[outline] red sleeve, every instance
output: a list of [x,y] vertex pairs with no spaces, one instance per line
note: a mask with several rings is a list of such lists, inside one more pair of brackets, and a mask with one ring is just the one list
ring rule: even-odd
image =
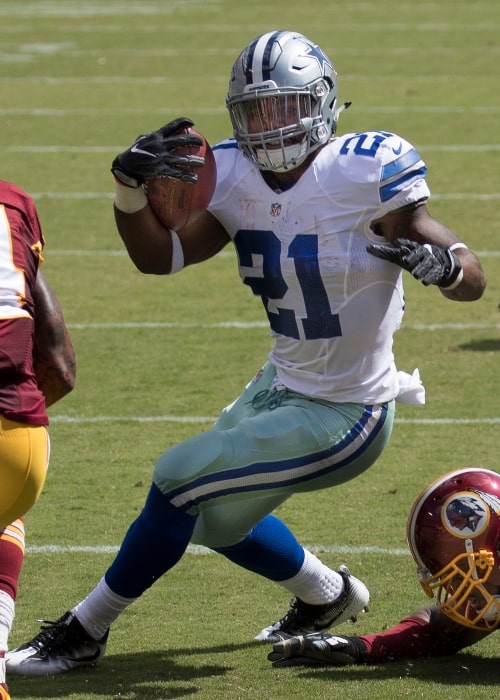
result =
[[367,647],[368,654],[367,663],[377,663],[425,657],[435,657],[453,654],[485,637],[488,633],[475,630],[459,625],[448,618],[435,606],[416,612],[402,620],[392,628],[382,633],[365,635],[361,636]]

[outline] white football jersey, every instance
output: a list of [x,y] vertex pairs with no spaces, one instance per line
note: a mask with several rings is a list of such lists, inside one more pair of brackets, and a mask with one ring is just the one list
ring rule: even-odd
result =
[[276,368],[279,381],[291,390],[329,401],[375,403],[391,400],[398,395],[399,383],[393,355],[393,335],[400,326],[404,309],[401,268],[368,253],[365,248],[370,241],[386,242],[370,230],[371,223],[390,211],[428,197],[429,191],[425,180],[426,166],[412,145],[395,134],[376,131],[338,136],[322,149],[295,185],[278,195],[265,182],[260,171],[243,156],[231,138],[214,147],[217,166],[217,187],[209,208],[233,240],[237,253],[241,279],[262,299],[269,321],[274,342],[268,359]]

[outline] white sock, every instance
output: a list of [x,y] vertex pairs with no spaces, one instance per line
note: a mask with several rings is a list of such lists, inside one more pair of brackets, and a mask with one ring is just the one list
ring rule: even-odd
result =
[[112,623],[116,620],[126,607],[136,600],[135,598],[126,598],[114,593],[106,583],[103,577],[91,593],[82,601],[75,606],[72,610],[81,624],[90,636],[97,640],[101,638]]
[[8,640],[15,614],[15,603],[11,596],[4,591],[0,591],[0,652],[8,650]]
[[303,564],[299,572],[293,577],[285,581],[278,582],[293,594],[304,602],[313,605],[320,605],[332,602],[337,599],[344,589],[344,583],[340,574],[332,570],[325,565],[314,555],[306,549],[304,549],[305,557]]
[[4,659],[5,652],[8,650],[8,640],[15,614],[15,604],[13,598],[4,591],[0,591],[0,683],[6,683],[5,657]]

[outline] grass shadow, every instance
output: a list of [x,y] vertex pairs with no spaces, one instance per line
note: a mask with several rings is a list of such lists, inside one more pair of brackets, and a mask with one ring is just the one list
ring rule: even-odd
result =
[[498,686],[498,659],[480,657],[470,653],[461,653],[453,656],[430,659],[422,659],[403,662],[393,662],[385,664],[364,667],[356,666],[337,668],[322,667],[318,668],[296,667],[304,678],[316,678],[322,677],[326,681],[361,681],[365,680],[371,683],[378,681],[385,682],[391,679],[409,678],[420,681],[427,681],[445,686],[470,685],[476,684]]
[[500,338],[488,338],[475,341],[471,341],[457,346],[461,350],[471,351],[478,352],[489,352],[500,351]]
[[[58,675],[31,677],[9,675],[8,682],[14,698],[41,698],[53,700],[57,698],[70,698],[85,700],[102,697],[127,700],[160,700],[190,697],[204,691],[204,679],[224,676],[232,672],[233,667],[230,662],[232,653],[256,646],[254,641],[247,643],[195,648],[183,648],[149,652],[134,652],[107,656],[96,666],[82,668]],[[225,664],[201,663],[198,658],[195,663],[186,663],[187,658],[201,655],[205,657],[212,654],[224,654]]]

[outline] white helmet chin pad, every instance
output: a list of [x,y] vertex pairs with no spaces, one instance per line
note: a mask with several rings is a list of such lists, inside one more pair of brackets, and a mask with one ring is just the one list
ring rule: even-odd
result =
[[292,168],[298,167],[304,161],[308,154],[307,147],[307,140],[305,137],[302,142],[298,144],[284,145],[278,148],[269,148],[266,144],[262,143],[262,148],[254,147],[253,151],[258,162],[260,168],[264,170],[269,170],[277,172],[284,172]]

